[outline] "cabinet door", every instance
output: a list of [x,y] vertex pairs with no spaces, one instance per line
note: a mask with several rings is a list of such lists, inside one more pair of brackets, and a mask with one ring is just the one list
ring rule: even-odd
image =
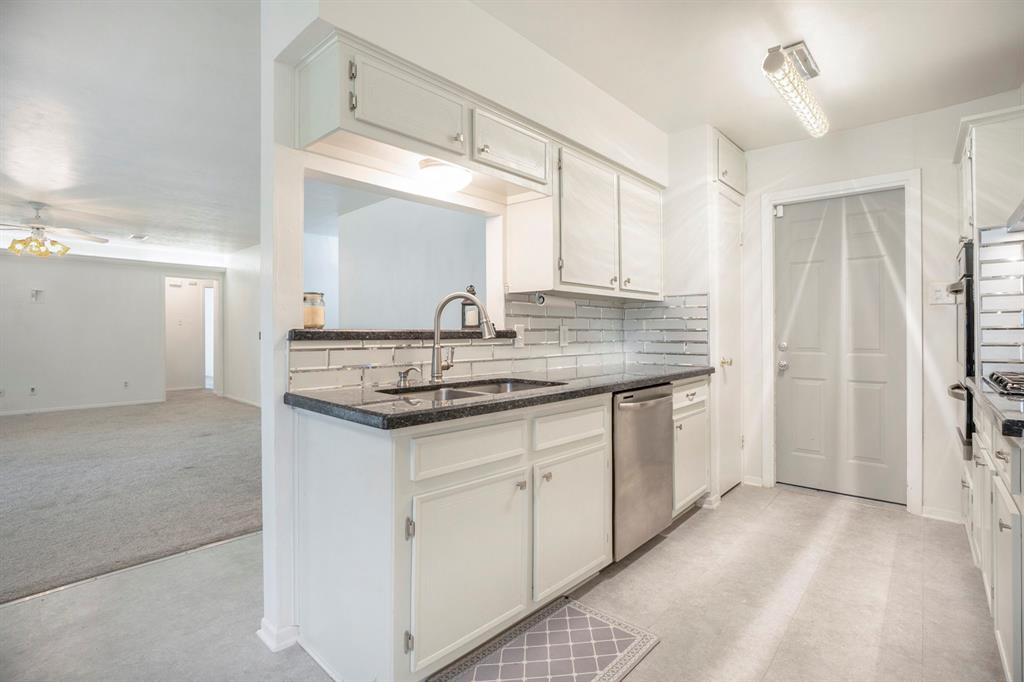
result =
[[686,407],[676,409],[674,415],[674,514],[678,514],[693,503],[709,489],[709,421],[706,401],[702,400]]
[[617,257],[618,214],[617,207],[616,172],[563,148],[560,153],[560,238],[562,263],[561,279],[563,283],[597,288],[614,291],[618,284]]
[[607,444],[575,452],[534,465],[534,554],[533,599],[539,601],[555,594],[579,579],[609,563],[611,559],[610,528],[610,460]]
[[619,176],[620,237],[621,289],[625,290],[657,294],[662,291],[662,228],[661,195],[658,190],[628,177]]
[[965,143],[960,165],[960,195],[961,203],[960,216],[961,220],[960,231],[961,236],[970,239],[974,239],[973,229],[974,221],[973,186],[973,179],[971,153],[972,138],[969,134]]
[[717,154],[717,179],[741,194],[745,194],[746,184],[746,172],[745,157],[743,151],[730,141],[718,135],[716,144]]
[[973,160],[975,223],[978,228],[1005,226],[1024,195],[1024,115],[1015,119],[982,125],[973,130]]
[[477,161],[541,183],[546,183],[548,179],[548,143],[546,139],[522,127],[481,110],[475,108],[473,119],[473,159]]
[[1022,535],[1021,516],[1009,492],[1000,480],[995,479],[992,499],[994,530],[994,595],[993,604],[997,644],[1007,680],[1021,680],[1024,673],[1022,669],[1022,574],[1021,569],[1022,553]]
[[520,469],[413,497],[414,535],[412,539],[412,633],[415,639],[411,659],[411,671],[415,672],[482,635],[514,621],[528,606],[528,573],[529,495],[526,469]]
[[357,57],[355,87],[356,96],[354,116],[358,120],[446,150],[463,153],[465,146],[465,108],[461,101],[394,67],[363,57]]

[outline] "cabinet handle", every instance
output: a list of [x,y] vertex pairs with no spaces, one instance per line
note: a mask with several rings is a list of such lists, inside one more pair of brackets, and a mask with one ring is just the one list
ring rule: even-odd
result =
[[1012,530],[1012,526],[1001,519],[1000,518],[998,524],[1000,532],[1004,531],[1008,531]]
[[676,429],[681,431],[683,429],[683,425],[681,424],[676,424],[675,427]]
[[964,489],[968,489],[971,487],[970,486],[967,482],[962,479],[961,482],[961,487]]
[[631,278],[628,278],[628,277],[623,281],[624,286],[629,286],[631,282]]
[[553,473],[551,472],[547,472],[543,474],[542,479],[546,481],[551,481],[553,477]]
[[692,391],[694,392],[689,392],[685,394],[686,398],[690,401],[694,399],[696,395],[696,391]]
[[459,143],[463,143],[465,140],[464,134],[461,132],[457,133],[453,136],[453,141]]
[[728,170],[726,169],[725,168],[722,172],[722,176],[723,178],[728,176]]
[[994,451],[994,456],[998,459],[1009,463],[1009,454],[1005,451],[999,450]]
[[527,487],[527,482],[526,480],[522,480],[515,483],[517,489],[521,490],[525,490]]
[[984,466],[984,463],[976,457],[974,457],[973,460],[974,466],[979,467]]
[[618,277],[616,276],[612,276],[610,279],[610,284],[614,285],[618,280]]
[[485,154],[490,152],[490,146],[487,144],[483,144],[479,149],[480,154]]

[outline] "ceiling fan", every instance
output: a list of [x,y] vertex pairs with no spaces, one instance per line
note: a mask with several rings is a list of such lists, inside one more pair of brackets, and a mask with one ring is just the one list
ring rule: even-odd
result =
[[57,256],[62,256],[70,252],[70,247],[58,241],[53,237],[60,237],[73,240],[80,240],[98,243],[108,243],[108,239],[94,235],[84,230],[73,228],[49,226],[42,222],[41,210],[47,206],[43,202],[28,202],[35,211],[35,216],[19,225],[7,223],[0,223],[0,231],[28,231],[29,235],[25,237],[11,241],[8,250],[17,255],[26,254],[42,257]]

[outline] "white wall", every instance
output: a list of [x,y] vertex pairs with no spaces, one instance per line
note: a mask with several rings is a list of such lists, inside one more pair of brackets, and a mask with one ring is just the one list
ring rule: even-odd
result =
[[340,300],[339,295],[339,240],[337,234],[331,235],[306,231],[303,238],[303,278],[305,291],[316,291],[324,293],[325,307],[325,327],[330,328],[338,328],[342,326],[339,319]]
[[668,137],[669,171],[669,185],[663,193],[664,213],[663,231],[665,244],[664,285],[666,295],[683,295],[708,292],[710,287],[709,261],[710,255],[709,227],[711,217],[709,201],[709,187],[712,180],[711,174],[709,146],[712,133],[710,126],[703,125],[675,133]]
[[166,390],[196,389],[204,387],[204,345],[203,288],[210,282],[187,278],[167,278],[165,286],[165,338]]
[[[922,172],[922,249],[924,292],[929,291],[929,283],[951,281],[958,236],[958,176],[952,162],[956,130],[960,117],[1016,105],[1021,93],[1014,91],[931,112],[849,130],[833,132],[824,137],[747,152],[748,190],[745,205],[745,235],[743,251],[743,304],[745,332],[743,342],[745,475],[757,478],[761,477],[761,455],[762,415],[761,329],[764,312],[761,308],[761,196],[765,193],[920,168]],[[956,380],[955,349],[955,311],[951,305],[928,305],[926,296],[923,318],[924,352],[923,513],[950,518],[960,515],[959,457],[956,451],[955,408],[945,389]]]
[[[70,256],[46,260],[0,253],[0,390],[0,414],[165,400],[164,276],[184,274],[211,276],[210,272],[177,267]],[[33,303],[29,297],[32,289],[42,290],[41,303]],[[33,397],[28,390],[34,385],[37,390]]]
[[258,405],[260,380],[259,367],[259,306],[260,246],[257,245],[228,255],[224,287],[224,352],[223,371],[225,396],[249,404]]
[[322,0],[318,11],[321,19],[512,110],[662,184],[667,184],[667,134],[558,60],[468,0],[381,2],[377,0]]

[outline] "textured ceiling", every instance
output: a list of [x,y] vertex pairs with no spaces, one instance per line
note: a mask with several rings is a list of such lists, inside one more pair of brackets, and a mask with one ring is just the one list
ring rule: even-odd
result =
[[810,82],[836,130],[926,111],[1013,89],[1024,81],[1024,0],[869,1],[729,2],[547,0],[538,3],[515,0],[475,0],[476,4],[665,131],[672,132],[705,123],[717,126],[747,150],[804,138],[807,134],[759,71],[767,47],[806,40],[823,74]]
[[53,224],[88,229],[118,241],[133,232],[151,234],[148,244],[226,253],[258,243],[259,157],[259,3],[238,1],[170,2],[64,2],[55,0],[27,2],[4,0],[0,5],[0,222],[17,222],[33,214],[24,201],[37,200],[53,205],[43,215]]

